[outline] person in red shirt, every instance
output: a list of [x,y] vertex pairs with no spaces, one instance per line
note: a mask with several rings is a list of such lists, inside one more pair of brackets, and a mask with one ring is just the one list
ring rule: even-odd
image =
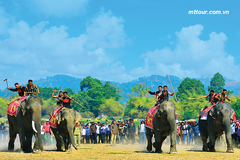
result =
[[72,99],[74,102],[74,99],[68,96],[68,94],[66,91],[63,93],[64,95],[62,99],[63,101],[63,106],[67,108],[72,108],[71,105],[72,107],[71,103]]
[[215,96],[216,100],[217,99],[222,103],[224,103],[226,99],[229,101],[231,101],[231,99],[226,95],[227,91],[226,89],[223,89],[223,91]]
[[216,95],[212,89],[209,94],[205,96],[202,96],[200,99],[209,97],[209,101],[207,105],[205,106],[209,107],[216,104],[216,100],[215,97]]
[[19,95],[19,97],[17,97],[10,101],[7,105],[9,105],[14,102],[18,100],[23,96],[25,95],[25,87],[23,86],[21,86],[17,83],[15,83],[15,89],[14,89],[7,87],[8,90],[15,92],[17,91]]
[[44,124],[42,129],[44,132],[44,136],[46,144],[50,145],[51,140],[51,136],[50,129],[49,120],[47,119],[45,124]]

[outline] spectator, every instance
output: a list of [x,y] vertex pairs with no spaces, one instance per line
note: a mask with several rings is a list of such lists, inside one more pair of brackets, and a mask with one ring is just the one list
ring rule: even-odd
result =
[[232,142],[235,142],[236,140],[236,135],[237,135],[235,131],[235,120],[234,122],[231,118],[230,122],[231,126],[231,130]]
[[46,141],[45,140],[46,144],[46,145],[50,145],[51,143],[51,138],[50,129],[49,120],[47,119],[45,124],[43,125],[44,137]]
[[197,122],[195,122],[193,128],[194,137],[195,145],[200,142],[200,133],[199,126]]
[[43,144],[45,144],[44,130],[43,129],[44,121],[42,119],[41,124],[41,133]]
[[5,129],[4,121],[2,121],[1,124],[1,131],[0,138],[0,142],[3,142],[4,139]]
[[75,126],[74,134],[75,144],[78,144],[76,145],[80,146],[81,137],[82,133],[82,129],[80,124],[78,121]]
[[7,119],[5,126],[5,141],[7,141],[8,143],[9,137],[9,121]]
[[97,142],[97,137],[96,133],[97,127],[93,120],[92,119],[90,128],[91,132],[91,143],[94,144],[92,143],[96,144]]
[[106,132],[105,123],[104,122],[101,124],[100,131],[101,143],[104,144],[105,142],[106,137],[105,139]]
[[89,125],[90,127],[89,121],[91,120],[87,119],[87,123],[86,121],[85,126]]
[[145,129],[145,124],[143,118],[140,122],[139,127],[138,125],[139,131],[139,136],[140,144],[145,144],[146,142]]
[[87,124],[85,130],[86,128],[86,143],[89,144],[90,142],[90,137],[91,131],[89,127],[89,124]]
[[194,135],[192,127],[193,127],[193,121],[192,121],[188,123],[188,127],[189,139],[189,144],[193,144],[193,141]]
[[106,131],[106,141],[109,145],[111,142],[111,125],[110,124],[106,127],[105,125]]
[[123,141],[122,142],[123,144],[125,139],[128,144],[128,135],[127,137],[128,133],[127,135],[128,128],[128,124],[127,122],[124,126],[123,131]]
[[100,131],[101,123],[99,121],[97,127],[96,125],[97,129],[96,132],[98,139],[98,143],[100,143]]
[[119,133],[119,127],[117,125],[115,120],[113,120],[113,124],[111,125],[111,129],[112,143],[114,146],[116,143],[117,137]]
[[[120,138],[119,134],[118,134],[116,139],[116,143],[119,144],[120,142]],[[120,132],[119,129],[119,125],[120,127],[121,120],[118,120],[117,126],[118,128],[118,133]]]
[[81,128],[83,128],[84,125],[82,120],[80,123]]
[[128,134],[128,140],[131,141],[132,144],[136,143],[135,142],[135,138],[136,128],[134,122],[134,121],[131,117],[130,122],[128,125],[128,132],[129,136]]
[[176,123],[177,130],[176,143],[179,144],[180,142],[180,138],[181,134],[180,125],[179,127],[178,123]]
[[123,135],[124,131],[123,133],[124,129],[124,123],[121,123],[119,126],[119,134],[121,143],[124,144],[124,137],[126,136]]
[[87,126],[83,125],[82,132],[82,142],[83,144],[86,143],[86,127]]
[[182,128],[183,132],[183,145],[185,145],[185,141],[187,137],[187,145],[189,145],[189,133],[188,135],[189,125],[188,126],[187,121],[185,121],[185,123]]

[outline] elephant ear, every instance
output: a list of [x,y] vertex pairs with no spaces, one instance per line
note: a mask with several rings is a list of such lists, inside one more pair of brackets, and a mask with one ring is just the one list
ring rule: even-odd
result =
[[25,113],[26,115],[26,101],[22,101],[24,102],[20,103],[17,113],[17,115],[20,111],[20,108],[24,117]]
[[75,123],[77,122],[82,118],[79,112],[75,111],[74,113],[74,117]]

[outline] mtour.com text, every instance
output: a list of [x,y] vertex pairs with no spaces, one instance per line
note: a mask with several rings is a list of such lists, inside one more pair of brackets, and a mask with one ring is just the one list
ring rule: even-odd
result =
[[206,14],[213,15],[220,15],[224,14],[228,15],[229,14],[229,10],[222,10],[224,11],[218,10],[190,10],[189,9],[188,14],[193,14],[206,15]]

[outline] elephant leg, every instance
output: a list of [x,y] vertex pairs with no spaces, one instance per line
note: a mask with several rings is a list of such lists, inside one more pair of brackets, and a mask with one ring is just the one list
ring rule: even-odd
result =
[[63,143],[63,139],[61,135],[57,132],[57,129],[53,128],[51,128],[56,140],[56,143],[57,151],[64,151],[62,149]]
[[203,146],[202,150],[204,151],[208,151],[207,141],[208,135],[202,134],[201,133],[202,143],[203,141]]
[[227,152],[230,153],[234,153],[234,151],[232,145],[232,141],[231,134],[226,132],[225,134],[227,145]]
[[162,136],[161,139],[159,146],[160,150],[160,153],[162,153],[162,145],[164,141],[167,137],[168,136]]
[[161,137],[162,139],[160,131],[157,129],[155,130],[154,131],[155,143],[154,141],[153,145],[155,149],[155,152],[158,153],[162,153],[161,146],[162,142],[161,141]]
[[215,133],[211,133],[209,136],[209,143],[208,147],[210,152],[215,152],[215,142],[217,137],[213,134]]
[[26,132],[26,150],[24,150],[28,153],[29,153],[33,152],[32,147],[32,135],[34,134],[30,131],[31,132]]
[[153,132],[152,134],[151,129],[147,128],[146,129],[146,134],[148,145],[147,143],[147,148],[148,152],[151,152],[152,150],[152,142]]
[[25,132],[23,128],[24,127],[19,127],[18,131],[19,130],[20,147],[20,152],[23,152],[25,148],[25,142],[26,144],[25,139]]
[[17,127],[16,118],[12,116],[10,116],[8,114],[9,126],[9,138],[8,149],[9,151],[13,151],[14,149],[14,143],[16,138],[17,132],[16,125]]

